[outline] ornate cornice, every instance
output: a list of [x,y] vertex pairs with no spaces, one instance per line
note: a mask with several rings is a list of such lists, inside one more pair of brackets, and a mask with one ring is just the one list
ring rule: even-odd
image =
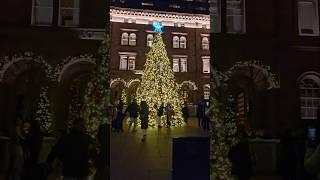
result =
[[132,9],[120,8],[110,7],[110,16],[111,22],[128,23],[143,24],[148,25],[146,24],[151,24],[156,21],[160,22],[165,26],[171,26],[191,28],[197,28],[210,29],[210,16],[208,15],[197,14],[177,13],[170,12],[154,11],[148,10]]

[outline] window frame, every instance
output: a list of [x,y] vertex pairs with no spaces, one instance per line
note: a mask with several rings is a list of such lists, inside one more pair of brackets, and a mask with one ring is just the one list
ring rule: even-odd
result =
[[[210,61],[210,57],[206,56],[202,56],[201,59],[202,57],[202,72],[206,74],[210,74],[211,66]],[[207,70],[206,71],[205,64],[208,64]]]
[[180,36],[179,39],[179,48],[182,49],[187,49],[187,40],[186,36]]
[[50,19],[49,17],[50,21],[48,24],[42,24],[36,23],[36,14],[35,16],[36,12],[36,7],[38,7],[38,8],[42,6],[36,6],[35,4],[37,0],[32,0],[32,5],[31,20],[31,24],[35,26],[52,26],[53,24],[53,20],[54,4],[54,0],[49,0],[52,2],[52,6],[51,8],[47,6],[41,8],[50,8],[51,10]]
[[209,50],[210,46],[209,38],[207,37],[202,37],[201,41],[202,49],[203,50]]
[[[129,33],[125,32],[122,32],[121,35],[121,45],[124,46],[128,46],[129,44]],[[126,35],[126,39],[123,38],[125,38],[124,35]],[[126,42],[126,43],[123,42],[127,41]]]
[[[297,0],[297,10],[298,28],[298,32],[299,36],[318,36],[320,35],[319,28],[319,17],[320,19],[319,10],[319,1],[317,0]],[[314,5],[312,6],[314,11],[313,16],[313,28],[312,26],[313,33],[306,33],[302,32],[303,26],[302,28],[303,21],[301,16],[303,15],[300,12],[300,4],[304,4],[302,3],[311,3]]]
[[[228,1],[231,2],[235,2],[238,0],[226,0],[226,32],[230,34],[241,34],[246,33],[246,13],[245,13],[246,11],[245,0],[239,0],[241,5],[240,5],[241,7],[240,12],[241,10],[241,15],[233,14],[228,14],[228,9],[232,9],[233,8],[228,8]],[[241,30],[239,31],[235,31],[234,28],[231,32],[230,27],[228,27],[228,17],[235,17],[237,16],[241,16]],[[234,24],[234,21],[233,22]]]
[[137,37],[136,33],[131,32],[129,35],[129,44],[127,45],[132,46],[136,46],[137,44]]
[[205,100],[209,100],[210,98],[210,85],[209,84],[205,84],[203,87],[203,99]]
[[[128,53],[129,54],[124,53],[120,53],[119,56],[119,70],[124,71],[132,71],[136,70],[136,54]],[[124,66],[123,64],[124,64],[126,65]],[[121,63],[124,62],[126,63]]]
[[[59,0],[59,10],[58,21],[58,25],[64,27],[76,27],[80,26],[80,0],[72,0],[74,1],[73,4],[74,6],[72,7],[62,7],[62,1],[66,1],[64,0]],[[62,22],[63,22],[62,17],[63,19],[62,12],[64,10],[72,10],[73,12],[72,18],[73,17],[72,21],[72,25],[63,25]],[[74,17],[75,17],[74,14],[76,10],[77,12],[77,23],[78,24],[74,23],[75,22]],[[78,7],[75,7],[75,3],[76,4],[78,4]],[[77,3],[74,2],[77,1]]]
[[[154,35],[150,33],[148,34],[147,35],[147,47],[152,47],[153,39],[154,39]],[[151,37],[153,38],[150,38]]]
[[172,45],[174,49],[179,49],[180,47],[180,40],[179,36],[174,35],[172,38],[173,43],[172,44]]

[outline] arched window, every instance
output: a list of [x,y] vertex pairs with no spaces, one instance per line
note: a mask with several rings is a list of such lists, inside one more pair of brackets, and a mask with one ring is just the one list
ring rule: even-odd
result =
[[148,34],[147,37],[147,46],[150,47],[152,46],[153,38],[153,34]]
[[136,46],[136,34],[134,33],[130,33],[129,40],[129,45],[132,46]]
[[210,86],[211,85],[208,84],[204,85],[203,90],[204,88],[204,98],[205,100],[209,100],[210,98]]
[[179,37],[177,36],[173,36],[173,48],[179,48]]
[[208,50],[209,48],[209,41],[208,37],[203,37],[202,40],[202,49],[204,50]]
[[121,38],[121,45],[128,45],[129,41],[129,38],[128,33],[124,32],[126,33],[122,33]]
[[185,36],[181,36],[180,39],[180,48],[186,49],[187,45],[186,38]]
[[319,76],[313,74],[304,76],[300,81],[300,92],[301,112],[301,119],[311,120],[313,119],[317,119],[317,114],[320,104],[320,80]]

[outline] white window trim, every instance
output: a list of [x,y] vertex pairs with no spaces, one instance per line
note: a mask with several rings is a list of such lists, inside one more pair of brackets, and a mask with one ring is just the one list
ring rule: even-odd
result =
[[[154,35],[152,34],[147,34],[147,47],[152,47],[153,39],[154,39]],[[152,37],[152,38],[151,39],[151,37]]]
[[[136,33],[130,33],[129,36],[129,41],[128,45],[131,46],[136,46],[137,44],[137,37]],[[132,38],[133,37],[135,38]]]
[[[136,53],[128,52],[119,52],[119,70],[124,71],[135,71],[136,69],[136,55],[137,55]],[[125,57],[126,59],[126,66],[125,70],[123,67],[122,69],[121,62],[122,57]],[[130,60],[131,60],[134,59],[133,68],[134,69],[129,68]]]
[[173,36],[172,38],[173,44],[172,45],[174,49],[179,49],[180,45],[180,40],[179,36]]
[[[202,59],[202,72],[206,74],[210,73],[211,68],[210,70],[211,67],[210,62],[210,57],[206,56],[203,56]],[[205,63],[208,63],[208,68],[207,66],[208,70],[206,72],[205,70],[205,65],[204,67]]]
[[[51,18],[51,23],[49,24],[36,24],[35,21],[35,15],[34,8],[37,7],[33,4],[35,4],[35,0],[32,0],[32,11],[31,20],[31,24],[34,26],[52,26],[53,22],[53,8],[54,4],[53,0],[52,1],[53,5],[51,9],[51,15],[50,20]],[[47,8],[49,8],[48,6]]]
[[[203,37],[202,36],[201,41],[202,50],[209,50],[210,48],[210,42],[208,37]],[[204,40],[205,40],[207,44],[204,44]],[[207,46],[204,46],[205,45]]]
[[[297,3],[297,11],[298,23],[298,27],[299,35],[302,36],[318,36],[320,35],[319,28],[319,4],[318,0],[298,0]],[[314,6],[313,6],[315,13],[314,11],[313,29],[314,33],[313,34],[309,34],[303,33],[301,31],[302,27],[302,23],[300,19],[299,6],[300,3],[307,3],[305,2],[309,2],[313,3]]]
[[[129,45],[129,34],[126,32],[122,32],[121,35],[121,44],[122,46],[126,46]],[[124,40],[124,34],[127,34],[126,43],[124,42],[125,38]]]
[[179,48],[182,49],[187,49],[187,37],[185,36],[180,36],[179,39]]

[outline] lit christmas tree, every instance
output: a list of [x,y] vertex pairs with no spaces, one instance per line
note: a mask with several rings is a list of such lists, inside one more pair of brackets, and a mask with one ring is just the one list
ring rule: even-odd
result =
[[46,87],[41,87],[41,91],[40,95],[36,112],[35,116],[36,116],[35,120],[39,122],[42,132],[46,133],[50,133],[52,130],[52,116],[50,107],[50,103],[48,97],[48,88]]
[[182,118],[181,106],[183,105],[183,101],[179,94],[179,85],[175,82],[174,73],[169,59],[165,47],[161,34],[162,28],[161,24],[158,23],[154,24],[154,28],[157,33],[153,41],[152,47],[147,55],[146,61],[141,79],[141,82],[137,90],[137,100],[139,104],[143,99],[147,102],[150,111],[149,118],[149,125],[153,128],[156,124],[157,108],[155,108],[155,104],[158,108],[162,103],[165,105],[170,104],[174,112],[172,119],[171,126],[182,126],[183,119]]
[[88,84],[88,89],[87,87],[86,93],[84,97],[84,102],[81,117],[86,120],[87,124],[88,131],[90,135],[95,136],[97,132],[99,126],[102,120],[106,118],[110,118],[110,115],[108,111],[108,106],[110,102],[110,90],[109,83],[110,85],[109,70],[109,65],[110,53],[109,55],[110,47],[110,38],[108,34],[106,34],[104,39],[102,43],[102,47],[98,50],[101,57],[97,59],[95,69]]

